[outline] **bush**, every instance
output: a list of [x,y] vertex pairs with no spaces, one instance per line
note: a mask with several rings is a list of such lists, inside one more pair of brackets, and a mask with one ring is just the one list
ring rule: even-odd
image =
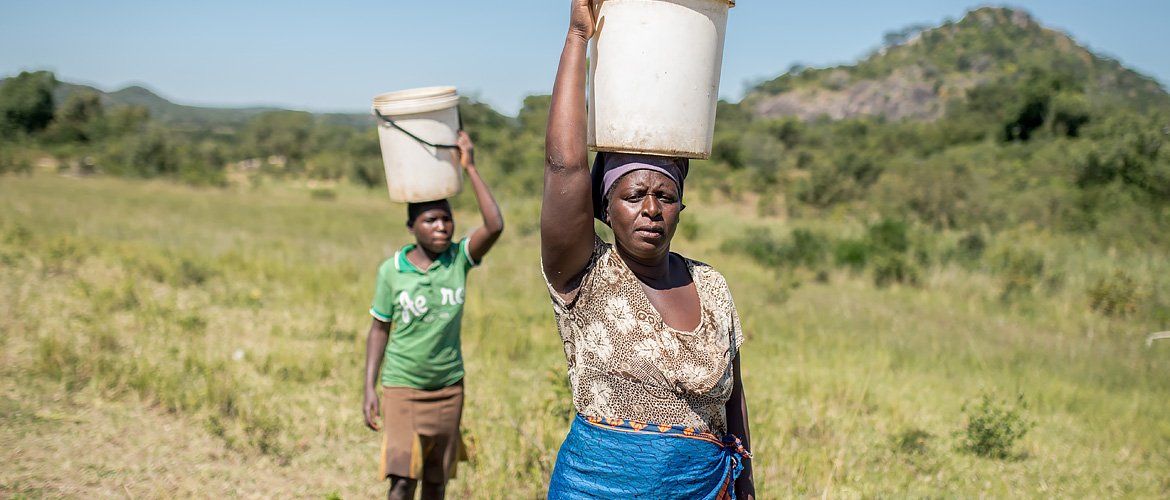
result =
[[792,242],[782,247],[782,256],[784,260],[793,265],[803,265],[811,268],[823,262],[828,245],[825,237],[805,229],[797,229],[792,232]]
[[16,173],[31,174],[33,166],[30,160],[25,156],[16,154],[14,151],[0,149],[0,175],[10,172]]
[[1006,248],[999,252],[993,259],[994,268],[1002,273],[1002,291],[1001,300],[1010,301],[1022,296],[1029,295],[1042,280],[1045,275],[1045,259],[1043,255],[1031,250],[1018,250]]
[[1133,314],[1138,311],[1138,304],[1144,296],[1135,280],[1128,274],[1118,269],[1111,278],[1099,280],[1096,284],[1088,289],[1089,303],[1091,309],[1109,317]]
[[829,243],[825,237],[806,229],[798,229],[794,230],[790,241],[780,241],[773,237],[771,231],[766,228],[750,230],[744,237],[727,240],[722,247],[724,251],[744,253],[762,265],[771,267],[798,266],[815,267],[823,262]]
[[896,283],[914,285],[918,283],[919,272],[916,266],[902,255],[890,254],[883,254],[874,258],[874,279],[876,287],[884,287]]
[[1006,402],[996,400],[989,393],[983,393],[978,406],[964,405],[963,411],[967,414],[968,420],[965,428],[960,433],[960,450],[986,458],[1003,459],[1014,457],[1012,450],[1017,441],[1025,436],[1033,425],[1021,413],[1027,406],[1022,393],[1018,396],[1015,405],[1009,407]]
[[960,258],[968,262],[978,260],[982,255],[986,247],[986,242],[982,236],[978,233],[973,232],[960,239],[957,246],[957,253]]
[[310,191],[310,197],[315,200],[329,201],[337,199],[337,191],[331,188],[315,188]]
[[867,241],[874,249],[879,251],[906,252],[910,247],[907,224],[904,221],[892,219],[884,219],[869,228],[867,234]]
[[867,243],[863,241],[854,239],[846,239],[838,242],[834,251],[835,263],[840,266],[847,266],[856,271],[863,269],[870,258],[871,249]]
[[891,437],[892,447],[897,452],[908,455],[923,455],[929,452],[929,440],[935,436],[923,430],[916,428],[908,428]]
[[781,265],[779,257],[779,243],[773,238],[770,230],[766,228],[756,228],[748,230],[744,236],[727,240],[722,246],[723,251],[741,253],[745,254],[760,264],[769,267]]

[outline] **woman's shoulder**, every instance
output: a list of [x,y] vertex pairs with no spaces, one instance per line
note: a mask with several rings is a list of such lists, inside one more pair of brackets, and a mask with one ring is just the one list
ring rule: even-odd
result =
[[714,285],[725,288],[726,286],[726,280],[722,274],[712,266],[704,262],[686,257],[679,254],[675,254],[682,258],[690,270],[692,275],[696,280],[708,285]]

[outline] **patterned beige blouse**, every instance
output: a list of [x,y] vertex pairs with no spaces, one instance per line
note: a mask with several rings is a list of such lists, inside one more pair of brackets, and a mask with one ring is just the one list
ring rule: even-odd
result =
[[680,425],[721,437],[726,433],[726,404],[733,390],[733,361],[744,339],[730,291],[722,275],[706,264],[684,258],[697,291],[702,310],[699,328],[692,332],[678,331],[666,325],[645,294],[637,278],[621,259],[611,245],[597,238],[590,263],[582,273],[576,294],[567,302],[548,284],[559,332],[563,341],[575,408],[580,415],[604,418],[618,418],[656,424]]

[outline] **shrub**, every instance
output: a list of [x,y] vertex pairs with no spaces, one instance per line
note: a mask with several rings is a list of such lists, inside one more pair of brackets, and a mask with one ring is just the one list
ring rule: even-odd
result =
[[773,237],[769,228],[756,228],[748,230],[744,236],[727,240],[722,244],[722,249],[727,252],[743,253],[762,265],[771,267],[781,265],[779,244]]
[[957,252],[959,257],[967,261],[973,261],[979,259],[986,248],[986,242],[982,236],[978,233],[973,232],[965,236],[958,241]]
[[793,230],[791,244],[784,245],[781,249],[783,260],[794,265],[804,265],[808,267],[813,267],[823,262],[828,244],[825,237],[804,229]]
[[1018,396],[1015,404],[1010,406],[1005,402],[994,399],[990,394],[984,392],[977,406],[964,405],[963,412],[967,414],[968,421],[964,429],[959,432],[960,441],[960,450],[986,458],[1003,459],[1014,456],[1012,450],[1016,442],[1025,436],[1032,425],[1021,412],[1026,409],[1026,402],[1022,394]]
[[879,287],[884,287],[896,283],[914,285],[918,283],[919,273],[917,268],[914,264],[904,257],[900,255],[890,254],[883,254],[874,258],[874,275],[875,285]]
[[10,172],[16,173],[31,174],[32,170],[32,163],[27,157],[17,154],[13,151],[0,149],[0,175]]
[[700,228],[699,224],[693,220],[688,218],[684,218],[679,223],[677,229],[677,233],[683,237],[686,241],[693,241],[698,237]]
[[749,231],[745,236],[726,241],[723,246],[724,251],[744,253],[761,264],[769,267],[798,266],[815,267],[823,262],[829,243],[825,237],[806,229],[797,229],[792,232],[791,240],[781,241],[772,236],[771,231],[765,227]]
[[1031,250],[1016,250],[1008,248],[1003,250],[993,259],[995,268],[1002,273],[1002,292],[1001,299],[1008,301],[1030,294],[1045,275],[1045,259],[1043,255]]
[[891,437],[892,445],[893,449],[897,452],[908,455],[923,455],[930,451],[928,441],[934,436],[923,430],[916,428],[908,428]]
[[315,200],[331,201],[337,199],[337,192],[331,188],[315,188],[310,191],[310,197]]
[[1091,309],[1109,317],[1136,313],[1138,309],[1138,304],[1144,296],[1135,280],[1124,271],[1117,270],[1111,278],[1099,280],[1096,284],[1088,289],[1089,303]]
[[908,250],[910,245],[909,242],[907,225],[904,221],[892,219],[884,219],[869,228],[867,234],[867,241],[875,250],[897,252],[904,252]]
[[859,270],[864,268],[870,257],[871,250],[868,244],[864,241],[853,239],[846,239],[838,242],[835,248],[834,254],[836,264],[840,266],[847,266],[855,270]]
[[201,285],[209,279],[217,274],[215,269],[205,263],[199,262],[186,258],[181,258],[174,277],[174,284],[181,286],[188,286]]

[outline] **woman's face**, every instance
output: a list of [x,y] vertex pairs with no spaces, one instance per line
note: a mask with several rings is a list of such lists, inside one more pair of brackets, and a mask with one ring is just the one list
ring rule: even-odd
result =
[[410,232],[415,236],[418,245],[429,252],[437,254],[446,251],[451,243],[451,238],[454,231],[454,222],[450,212],[442,208],[435,208],[423,212],[419,214],[410,228]]
[[650,260],[666,255],[677,226],[682,205],[675,182],[669,176],[653,170],[635,170],[619,178],[612,188],[608,208],[608,220],[620,248],[634,258]]

